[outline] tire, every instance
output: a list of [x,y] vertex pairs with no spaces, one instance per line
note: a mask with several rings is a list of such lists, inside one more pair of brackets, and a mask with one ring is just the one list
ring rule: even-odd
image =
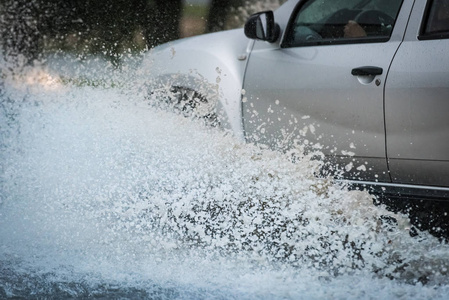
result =
[[216,113],[214,105],[208,101],[205,97],[196,91],[192,89],[178,86],[173,86],[170,90],[168,97],[169,106],[176,112],[179,113],[185,117],[203,120],[207,125],[212,126],[219,126],[219,122],[217,113]]

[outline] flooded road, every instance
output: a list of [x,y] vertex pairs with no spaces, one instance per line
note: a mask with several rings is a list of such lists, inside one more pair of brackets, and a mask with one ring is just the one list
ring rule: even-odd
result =
[[[155,107],[145,98],[144,71],[137,68],[125,69],[117,74],[105,72],[105,67],[92,64],[88,79],[70,80],[80,73],[68,75],[72,70],[56,67],[42,71],[33,69],[20,78],[4,79],[1,86],[0,191],[0,298],[45,298],[218,299],[446,299],[449,294],[449,247],[427,232],[411,238],[408,219],[373,204],[373,197],[366,192],[350,191],[328,179],[314,177],[321,163],[298,151],[284,154],[241,142],[218,128],[207,128],[201,123]],[[388,217],[394,217],[398,224],[389,225]]]

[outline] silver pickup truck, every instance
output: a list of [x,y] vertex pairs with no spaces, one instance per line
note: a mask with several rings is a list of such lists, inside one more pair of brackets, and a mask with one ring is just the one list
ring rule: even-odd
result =
[[401,195],[413,195],[434,198],[449,198],[449,0],[289,0],[275,11],[260,12],[251,16],[244,28],[183,39],[156,47],[150,52],[146,61],[151,72],[153,87],[169,87],[169,91],[179,102],[183,101],[209,117],[213,114],[199,107],[212,107],[219,123],[233,131],[237,137],[249,142],[259,143],[283,151],[294,148],[321,153],[324,161],[323,174],[331,173],[352,184],[369,186],[379,191]]

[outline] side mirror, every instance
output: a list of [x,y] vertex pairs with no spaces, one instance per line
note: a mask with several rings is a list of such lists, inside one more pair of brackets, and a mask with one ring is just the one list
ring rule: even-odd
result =
[[259,40],[266,41],[273,43],[279,38],[280,30],[279,24],[275,23],[273,11],[264,11],[266,12],[261,12],[251,15],[245,25],[244,30],[246,36],[251,39],[255,39]]

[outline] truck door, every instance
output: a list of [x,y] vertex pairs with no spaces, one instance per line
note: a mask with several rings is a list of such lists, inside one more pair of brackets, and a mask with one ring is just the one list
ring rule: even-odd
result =
[[[325,154],[327,158],[338,163],[349,178],[388,182],[390,178],[387,165],[385,143],[384,104],[384,85],[391,62],[402,40],[413,1],[407,0],[370,1],[350,0],[338,1],[328,0],[299,1],[291,17],[281,44],[256,41],[249,59],[244,84],[243,118],[246,137],[250,141],[268,144],[275,148],[286,149],[296,141],[310,148],[316,147]],[[346,33],[349,20],[355,20],[364,26],[362,34],[356,30],[352,36]]]
[[434,0],[432,1],[416,1],[413,10],[406,33],[404,41],[396,54],[389,72],[385,90],[385,101],[387,144],[387,153],[392,180],[396,183],[426,185],[449,186],[449,37],[449,0]]

